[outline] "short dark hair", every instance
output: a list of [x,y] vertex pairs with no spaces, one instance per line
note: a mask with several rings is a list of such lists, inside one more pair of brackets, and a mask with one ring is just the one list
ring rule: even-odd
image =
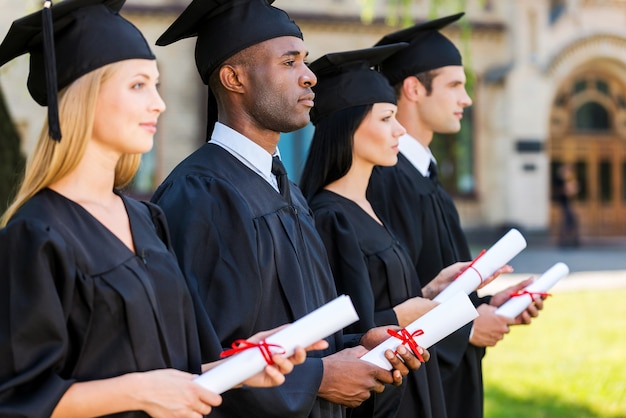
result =
[[327,185],[344,176],[351,167],[354,138],[355,132],[372,108],[373,104],[352,107],[337,111],[322,119],[317,123],[301,178],[300,187],[304,195],[309,201]]
[[[432,84],[434,79],[439,73],[439,69],[431,69],[433,70],[428,70],[414,75],[426,89],[428,95],[432,94]],[[395,93],[398,98],[402,89],[404,79],[397,83],[394,87]]]

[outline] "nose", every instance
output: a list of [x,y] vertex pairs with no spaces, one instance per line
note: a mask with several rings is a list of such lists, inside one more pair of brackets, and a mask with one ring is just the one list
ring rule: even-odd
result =
[[405,135],[407,132],[404,126],[399,122],[395,118],[395,126],[394,133],[394,137],[399,137]]
[[312,72],[308,66],[305,66],[305,71],[300,78],[301,85],[305,87],[310,87],[308,88],[315,86],[317,83],[317,79],[316,75]]
[[463,95],[460,101],[460,103],[463,107],[467,107],[472,105],[472,103],[473,103],[471,98],[467,92],[467,91],[464,87],[463,91]]
[[152,107],[152,109],[158,113],[163,113],[166,109],[166,105],[159,92],[155,89],[154,97]]

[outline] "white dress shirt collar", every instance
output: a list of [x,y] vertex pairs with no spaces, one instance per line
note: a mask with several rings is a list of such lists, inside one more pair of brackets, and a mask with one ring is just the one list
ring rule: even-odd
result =
[[[271,174],[272,160],[273,156],[260,146],[248,138],[229,127],[216,121],[210,142],[220,146],[229,152],[245,165],[258,174],[267,181],[278,191],[278,186],[274,175]],[[274,155],[279,155],[278,147]]]
[[409,161],[423,176],[428,177],[429,173],[429,166],[431,160],[437,163],[429,148],[423,146],[419,141],[408,134],[405,134],[399,138],[399,150]]

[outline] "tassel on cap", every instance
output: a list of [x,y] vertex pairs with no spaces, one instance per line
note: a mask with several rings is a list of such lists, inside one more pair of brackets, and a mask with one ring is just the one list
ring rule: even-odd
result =
[[58,109],[58,95],[56,68],[56,58],[54,40],[53,22],[51,9],[52,1],[46,0],[43,7],[42,14],[42,28],[43,40],[44,60],[48,107],[48,114],[49,136],[56,141],[60,141],[62,136],[61,133]]

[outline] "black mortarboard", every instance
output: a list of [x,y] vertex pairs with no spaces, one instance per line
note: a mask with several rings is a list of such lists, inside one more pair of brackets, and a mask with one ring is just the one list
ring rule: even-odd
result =
[[391,55],[408,46],[407,42],[363,49],[327,54],[311,63],[309,67],[317,77],[317,84],[312,88],[316,95],[315,104],[310,113],[311,121],[315,124],[324,117],[334,112],[355,106],[378,103],[396,103],[396,96],[393,88],[385,77],[373,68]]
[[394,85],[409,76],[450,65],[462,66],[462,56],[456,47],[449,39],[438,31],[461,18],[464,12],[453,15],[418,24],[408,28],[386,35],[376,45],[385,45],[400,42],[408,42],[410,46],[381,63],[381,72],[389,79],[390,83]]
[[35,101],[43,106],[48,106],[50,136],[59,141],[61,134],[58,126],[57,91],[67,86],[80,77],[96,69],[108,64],[128,59],[156,59],[146,40],[136,27],[117,13],[126,0],[65,0],[51,7],[51,2],[46,2],[44,9],[14,21],[0,47],[0,66],[25,53],[30,53],[30,66],[27,84],[29,92]]
[[[197,68],[204,83],[208,85],[211,74],[227,59],[246,48],[277,37],[290,36],[303,38],[301,30],[286,12],[271,5],[275,0],[193,0],[183,12],[161,36],[155,44],[165,46],[185,38],[197,37],[195,56]],[[217,118],[217,109],[214,97],[209,89],[207,129],[209,137]]]
[[165,46],[187,37],[197,37],[195,58],[198,69],[204,83],[208,84],[209,77],[214,70],[227,59],[242,50],[251,46],[273,38],[285,36],[303,37],[299,28],[283,10],[270,6],[275,0],[193,0],[189,5],[155,43],[160,46]]

